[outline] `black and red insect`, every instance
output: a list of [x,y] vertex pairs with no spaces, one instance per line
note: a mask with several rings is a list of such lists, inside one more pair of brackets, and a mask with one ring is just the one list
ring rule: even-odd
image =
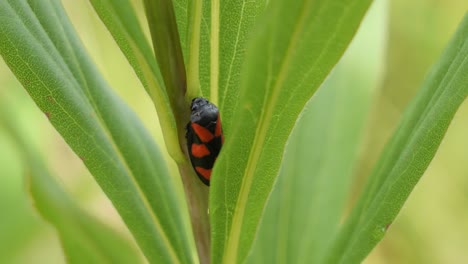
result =
[[197,97],[192,100],[190,121],[187,125],[187,131],[186,135],[188,151],[193,168],[203,183],[209,186],[211,177],[212,169],[218,155],[224,142],[224,137],[218,108],[206,99],[205,98]]

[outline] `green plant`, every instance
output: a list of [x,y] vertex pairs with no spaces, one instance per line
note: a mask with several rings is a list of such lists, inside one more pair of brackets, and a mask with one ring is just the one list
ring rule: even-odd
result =
[[[50,121],[88,168],[121,215],[148,261],[156,263],[204,263],[257,262],[270,257],[286,262],[353,263],[361,261],[382,237],[434,155],[453,116],[468,94],[468,20],[466,16],[448,47],[425,81],[368,180],[368,185],[341,229],[339,225],[351,181],[351,172],[370,99],[380,73],[378,58],[360,67],[375,72],[375,80],[341,79],[345,63],[357,63],[352,53],[341,62],[317,94],[312,97],[347,48],[371,2],[367,0],[317,1],[257,1],[245,2],[173,1],[144,0],[155,56],[130,1],[89,0],[125,55],[157,109],[168,152],[177,164],[187,199],[188,208],[177,198],[179,181],[172,177],[156,145],[134,114],[109,88],[87,55],[59,1],[0,1],[0,53],[12,71]],[[219,106],[223,120],[226,142],[215,168],[210,193],[194,174],[184,152],[184,127],[188,120],[190,99],[199,95],[208,97]],[[31,162],[31,192],[45,218],[56,226],[65,245],[77,237],[85,237],[80,243],[106,240],[106,234],[95,231],[82,234],[68,233],[64,224],[74,218],[67,218],[68,210],[54,210],[54,196],[43,198],[39,194],[54,184],[41,185],[41,177],[48,178],[40,162]],[[63,246],[70,262],[81,262],[75,254],[92,259],[106,258],[104,249],[96,251]],[[299,239],[306,231],[311,239],[297,246],[293,242],[282,245],[285,241]],[[289,143],[281,172],[274,188],[288,137]],[[277,225],[291,227],[272,237]],[[375,49],[372,54],[379,58],[383,50]],[[297,120],[307,102],[310,108]],[[34,160],[31,150],[26,150],[28,160]],[[329,238],[319,244],[315,238]],[[87,220],[91,226],[101,225]]]

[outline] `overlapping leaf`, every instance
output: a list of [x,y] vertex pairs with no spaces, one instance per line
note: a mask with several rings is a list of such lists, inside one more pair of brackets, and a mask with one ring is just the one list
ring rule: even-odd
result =
[[[248,0],[240,1],[221,1],[221,5],[218,9],[214,11],[214,16],[220,21],[211,20],[212,24],[218,22],[218,26],[212,26],[213,30],[219,30],[218,42],[212,41],[211,54],[215,54],[216,50],[218,51],[217,57],[212,58],[211,63],[211,67],[217,67],[219,72],[217,80],[211,80],[210,91],[211,97],[217,100],[220,110],[223,115],[223,125],[224,129],[228,135],[231,130],[232,122],[232,118],[235,112],[235,108],[239,94],[242,76],[241,74],[246,54],[247,40],[251,37],[252,31],[258,18],[263,12],[266,4],[266,0],[258,0],[254,1]],[[211,77],[217,77],[212,74]]]
[[279,176],[269,199],[253,249],[248,259],[250,263],[320,263],[327,245],[337,231],[345,207],[357,157],[372,99],[383,73],[384,57],[386,14],[385,1],[376,1],[367,14],[356,36],[341,60],[313,98],[308,103],[289,139]]
[[[218,105],[223,116],[223,125],[225,132],[229,133],[236,100],[238,96],[241,77],[241,68],[244,61],[247,41],[258,17],[264,10],[266,0],[245,1],[212,1],[202,0],[198,1],[184,0],[176,0],[174,4],[183,48],[188,72],[188,78],[197,78],[196,84],[191,84],[202,91],[191,91],[190,96],[202,95]],[[191,85],[189,81],[189,90]]]

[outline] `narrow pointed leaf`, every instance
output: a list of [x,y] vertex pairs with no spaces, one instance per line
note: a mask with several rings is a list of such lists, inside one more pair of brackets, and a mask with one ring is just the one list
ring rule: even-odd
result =
[[196,254],[192,249],[193,241],[186,219],[186,211],[177,198],[175,184],[157,147],[136,116],[108,86],[99,73],[82,46],[59,1],[54,0],[40,1],[13,0],[0,2],[0,53],[9,67],[53,125],[82,160],[116,208],[135,238],[141,249],[150,262],[192,262]]
[[327,263],[359,263],[383,237],[434,156],[456,111],[465,100],[468,94],[468,15],[465,16],[456,33],[439,60],[430,71],[415,98],[404,114],[399,126],[392,138],[387,144],[379,161],[370,176],[369,183],[329,252]]
[[321,263],[327,245],[337,231],[347,199],[354,168],[373,96],[383,74],[386,15],[385,1],[374,2],[355,37],[341,60],[313,98],[308,102],[289,139],[284,155],[282,167],[273,191],[269,199],[253,249],[249,258],[249,263]]
[[300,112],[341,56],[354,34],[370,3],[368,0],[334,1],[336,2],[322,1],[270,1],[263,16],[258,22],[257,27],[252,33],[251,43],[247,48],[245,64],[242,73],[241,89],[234,112],[232,134],[228,137],[214,170],[210,201],[210,210],[213,233],[212,255],[214,263],[229,262],[235,263],[244,261],[252,245],[265,204],[279,169],[285,144]]

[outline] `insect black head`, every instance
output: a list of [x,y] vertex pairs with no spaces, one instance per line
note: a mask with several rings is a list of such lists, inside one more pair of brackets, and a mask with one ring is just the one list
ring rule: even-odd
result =
[[191,112],[196,111],[200,108],[206,105],[211,104],[207,99],[201,97],[197,97],[193,99],[192,98],[191,108]]
[[217,107],[206,99],[205,98],[197,97],[192,100],[191,109],[191,122],[198,123],[202,125],[207,125],[213,122],[216,122],[219,112]]

